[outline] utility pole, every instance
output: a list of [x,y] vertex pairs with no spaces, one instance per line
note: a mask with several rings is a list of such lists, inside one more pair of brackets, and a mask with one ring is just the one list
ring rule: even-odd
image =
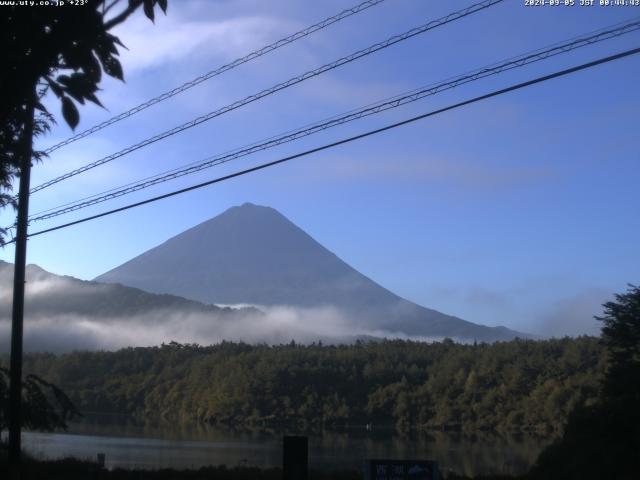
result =
[[[30,179],[30,174],[32,157],[34,121],[34,98],[30,97],[26,107],[26,115],[23,133],[24,147],[21,155],[17,221],[16,227],[14,277],[12,315],[9,406],[9,464],[13,478],[19,478],[21,455],[22,383],[23,331],[25,279]],[[32,96],[36,93],[31,91]]]

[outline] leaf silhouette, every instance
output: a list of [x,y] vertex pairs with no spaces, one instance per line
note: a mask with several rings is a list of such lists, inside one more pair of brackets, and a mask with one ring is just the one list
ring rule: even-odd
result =
[[79,113],[74,103],[69,97],[66,96],[62,98],[62,113],[65,120],[74,131],[79,122]]

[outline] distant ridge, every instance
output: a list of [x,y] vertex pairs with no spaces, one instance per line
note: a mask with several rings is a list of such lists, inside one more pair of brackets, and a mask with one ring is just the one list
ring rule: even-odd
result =
[[[215,332],[223,331],[224,325],[235,324],[248,318],[261,320],[263,313],[253,308],[232,309],[209,305],[167,294],[161,295],[122,285],[113,285],[81,280],[68,276],[61,276],[48,272],[36,265],[31,264],[26,267],[25,316],[25,350],[30,351],[64,352],[79,349],[112,349],[127,346],[149,345],[178,339],[177,335],[182,334],[183,341],[194,342],[207,337],[194,328],[194,319],[208,331]],[[8,352],[11,320],[13,279],[14,265],[0,260],[0,352]],[[188,326],[191,330],[185,333]]]
[[[62,313],[98,317],[132,316],[152,310],[169,309],[187,314],[191,312],[205,312],[213,314],[232,313],[231,309],[205,304],[170,294],[158,295],[139,289],[121,285],[107,285],[92,281],[85,281],[69,276],[62,276],[51,273],[34,264],[29,264],[26,268],[26,277],[27,281],[25,311],[26,315],[54,315]],[[13,279],[13,264],[0,260],[0,294],[3,301],[6,295],[8,301],[0,302],[0,318],[11,316],[11,299],[9,294]],[[40,285],[46,285],[45,289]]]
[[297,307],[335,307],[357,325],[375,331],[426,338],[450,337],[461,340],[494,341],[527,336],[503,327],[489,327],[476,324],[420,306],[401,298],[355,270],[273,208],[246,203],[235,207],[176,236],[96,278],[98,282],[118,283],[155,293],[167,293],[210,304],[224,304],[283,305]]

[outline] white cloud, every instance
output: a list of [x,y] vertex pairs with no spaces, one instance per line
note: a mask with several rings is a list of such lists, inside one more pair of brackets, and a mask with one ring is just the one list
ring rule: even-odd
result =
[[356,108],[394,96],[401,92],[406,90],[406,86],[372,80],[362,81],[341,79],[337,74],[324,74],[308,82],[303,83],[299,88],[301,95],[305,97],[305,102],[310,100],[324,104],[336,105],[343,109]]
[[[492,189],[525,184],[555,175],[555,171],[548,167],[501,166],[484,163],[454,159],[436,158],[414,154],[399,156],[377,154],[359,158],[348,157],[340,155],[327,156],[323,162],[322,169],[314,172],[312,179],[315,183],[319,180],[334,181],[370,181],[435,182],[439,185],[450,185],[471,188]],[[304,174],[303,169],[299,169],[300,173]],[[305,168],[314,168],[313,165]]]
[[[282,306],[264,307],[264,311],[240,312],[232,316],[218,316],[214,314],[192,313],[182,313],[167,309],[150,311],[136,316],[116,317],[94,317],[71,314],[45,315],[27,318],[25,322],[25,350],[60,352],[75,350],[111,350],[131,346],[151,346],[174,341],[181,343],[215,344],[224,340],[254,343],[283,344],[293,340],[299,343],[323,342],[328,343],[350,342],[359,337],[398,338],[425,341],[441,340],[442,338],[412,337],[404,333],[356,326],[342,313],[333,307],[303,308]],[[10,318],[0,318],[0,352],[9,350]],[[53,287],[49,284],[38,289],[44,291]]]
[[[289,22],[269,16],[246,16],[215,21],[186,19],[174,14],[165,17],[161,17],[154,27],[144,16],[137,16],[124,24],[115,32],[129,50],[121,49],[121,58],[127,74],[134,74],[146,69],[170,63],[175,64],[192,61],[202,65],[203,58],[213,58],[228,61],[244,55],[285,35],[296,28]],[[207,69],[214,68],[218,65],[211,65]]]
[[583,335],[600,335],[601,324],[595,319],[593,315],[602,315],[602,304],[612,298],[612,292],[599,288],[590,288],[570,297],[564,298],[554,303],[542,317],[539,328],[544,335],[557,337]]

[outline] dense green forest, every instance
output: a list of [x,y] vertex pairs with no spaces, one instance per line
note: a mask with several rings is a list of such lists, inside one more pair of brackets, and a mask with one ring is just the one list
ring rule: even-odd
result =
[[489,344],[463,345],[448,341],[431,344],[396,340],[335,346],[317,344],[268,346],[226,342],[208,347],[174,344],[143,348],[128,348],[113,352],[76,352],[62,355],[30,354],[25,357],[25,371],[37,374],[61,387],[83,412],[124,413],[139,417],[160,417],[173,421],[192,421],[251,426],[266,426],[287,423],[308,427],[374,424],[393,424],[400,428],[442,428],[464,430],[532,431],[546,434],[561,430],[569,414],[576,405],[594,402],[605,367],[604,351],[597,338],[581,337],[541,341],[519,340]]

